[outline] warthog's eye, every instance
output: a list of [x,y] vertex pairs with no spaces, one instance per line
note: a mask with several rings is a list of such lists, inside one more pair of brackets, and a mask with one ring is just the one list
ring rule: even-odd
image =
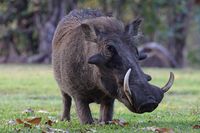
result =
[[110,59],[115,53],[116,50],[115,50],[114,46],[113,46],[109,44],[104,46],[104,51],[103,49],[102,53],[105,57],[106,59]]
[[107,46],[106,44],[106,49],[113,54],[117,53],[116,52],[116,50],[114,46],[109,44]]

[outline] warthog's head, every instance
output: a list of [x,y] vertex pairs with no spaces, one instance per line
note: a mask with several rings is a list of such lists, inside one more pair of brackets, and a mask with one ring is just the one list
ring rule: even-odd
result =
[[151,84],[147,81],[151,81],[151,76],[144,73],[138,63],[138,61],[144,59],[145,57],[143,54],[139,53],[136,47],[135,43],[138,33],[138,28],[142,20],[137,19],[130,24],[125,26],[120,22],[113,18],[101,17],[81,24],[81,27],[87,41],[91,41],[97,43],[91,47],[93,47],[95,52],[88,58],[88,63],[91,64],[96,65],[98,69],[98,79],[101,87],[105,89],[107,93],[116,98],[126,106],[130,111],[137,113],[151,112],[156,108],[161,101],[164,95],[164,93],[168,91],[172,85],[174,80],[174,76],[171,72],[169,80],[165,86],[161,88]]

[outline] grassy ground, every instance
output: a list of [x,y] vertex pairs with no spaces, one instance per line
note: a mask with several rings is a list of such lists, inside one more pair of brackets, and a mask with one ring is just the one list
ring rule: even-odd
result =
[[[169,76],[169,71],[173,71],[176,78],[173,88],[166,94],[164,99],[157,109],[153,112],[140,115],[129,112],[127,108],[117,101],[115,104],[115,109],[114,118],[119,119],[123,119],[129,123],[127,126],[109,125],[80,125],[76,116],[74,103],[72,109],[72,122],[63,122],[59,121],[53,125],[53,128],[57,128],[70,131],[68,132],[99,132],[103,133],[122,132],[151,132],[144,129],[144,128],[153,126],[158,127],[172,128],[176,132],[183,132],[187,133],[192,132],[200,132],[200,129],[193,129],[193,125],[200,125],[200,76],[200,70],[192,70],[190,69],[184,70],[154,69],[145,69],[145,71],[154,77],[152,82],[162,87],[166,82]],[[59,90],[52,76],[52,70],[50,66],[38,65],[0,65],[0,132],[15,132],[16,130],[21,128],[20,132],[42,132],[37,128],[31,128],[33,129],[24,128],[23,125],[9,125],[8,121],[18,118],[26,118],[34,115],[42,118],[43,123],[48,116],[55,119],[59,119],[60,115],[62,102],[61,101]],[[99,112],[99,105],[95,104],[91,104],[91,106],[93,117],[98,118]],[[20,112],[28,108],[30,108],[36,112],[33,114],[24,114]],[[38,113],[37,110],[45,110],[49,112],[49,114]]]

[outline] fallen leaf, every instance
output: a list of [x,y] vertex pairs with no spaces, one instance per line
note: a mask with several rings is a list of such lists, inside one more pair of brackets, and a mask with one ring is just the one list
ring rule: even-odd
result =
[[200,129],[200,125],[195,125],[194,124],[193,129]]
[[36,112],[40,113],[49,114],[49,112],[45,110],[40,110]]
[[17,124],[16,120],[9,120],[8,123],[8,125],[16,125]]
[[157,127],[151,126],[153,127],[148,127],[142,128],[142,130],[155,132],[156,128]]
[[49,120],[44,123],[50,126],[52,126],[53,123],[56,123],[54,121],[50,120]]
[[24,114],[35,113],[33,112],[35,111],[30,108],[27,109],[21,112]]
[[59,121],[56,117],[50,116],[48,116],[48,119],[51,120],[56,123]]
[[17,124],[24,124],[24,127],[30,127],[31,129],[31,124],[27,123],[27,122],[20,119],[16,119]]
[[40,124],[42,118],[41,117],[37,117],[29,120],[26,120],[26,122],[31,124],[36,125]]
[[86,128],[82,129],[78,132],[85,133],[96,133],[98,131],[95,129],[89,128]]
[[19,124],[24,124],[24,127],[27,127],[32,128],[32,125],[39,125],[41,121],[41,117],[35,117],[37,118],[27,119],[22,120],[20,119],[16,119],[16,123]]
[[32,128],[32,125],[28,123],[25,122],[24,125],[24,127],[27,127]]
[[89,132],[94,133],[98,132],[97,131],[96,129],[89,129]]
[[56,132],[63,133],[70,133],[67,131],[65,131],[61,129],[52,128],[48,126],[44,128],[43,127],[42,133],[58,133]]
[[173,129],[169,128],[156,128],[156,130],[155,131],[159,133],[174,133]]
[[23,124],[24,122],[20,119],[16,119],[17,124]]
[[153,126],[151,127],[147,127],[143,128],[143,130],[148,131],[150,131],[160,133],[174,133],[173,129],[169,128],[160,128]]
[[126,126],[130,123],[123,121],[125,120],[118,119],[114,119],[108,123],[113,124],[122,126]]

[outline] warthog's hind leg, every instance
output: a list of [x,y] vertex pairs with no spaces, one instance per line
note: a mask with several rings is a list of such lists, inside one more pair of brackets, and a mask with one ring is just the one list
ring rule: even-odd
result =
[[61,120],[65,120],[70,121],[70,112],[72,99],[68,94],[63,92],[64,91],[61,91],[63,102],[63,113],[61,119]]

